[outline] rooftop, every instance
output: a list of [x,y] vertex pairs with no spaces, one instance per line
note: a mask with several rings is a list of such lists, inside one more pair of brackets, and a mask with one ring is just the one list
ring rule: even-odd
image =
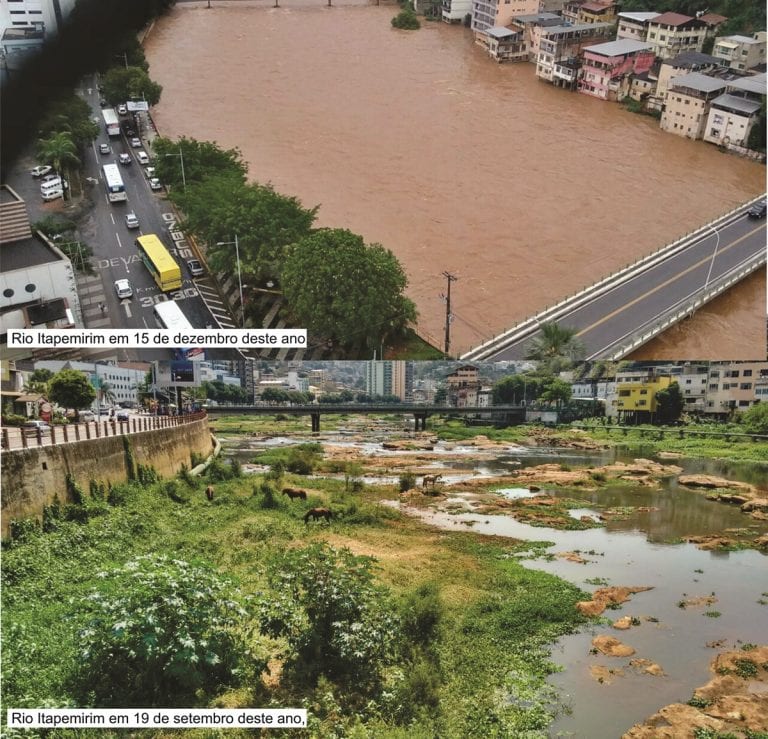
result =
[[[696,25],[699,25],[699,21],[696,19],[686,15],[672,12],[667,12],[658,16],[651,21],[655,25],[682,26],[692,22]],[[705,25],[702,21],[701,25]]]
[[661,14],[657,12],[653,11],[654,12],[622,12],[617,15],[622,18],[638,22],[645,22],[654,18]]
[[725,41],[733,42],[737,44],[753,44],[764,43],[752,37],[736,34],[737,35],[732,35],[720,37],[717,40],[717,45]]
[[718,25],[723,23],[728,19],[727,17],[712,13],[707,13],[699,16],[699,20],[703,21],[709,25]]
[[543,23],[547,21],[555,21],[559,23],[563,21],[562,16],[555,13],[547,12],[543,12],[541,13],[515,16],[512,20],[512,22],[532,23]]
[[748,92],[753,92],[762,95],[766,95],[767,77],[766,73],[762,73],[757,75],[735,79],[728,82],[729,88],[734,88]]
[[32,236],[31,238],[5,243],[0,248],[0,254],[2,258],[0,262],[0,272],[5,273],[37,266],[48,263],[58,262],[65,258],[61,253],[49,246],[40,237]]
[[643,41],[628,39],[619,39],[614,41],[584,47],[584,51],[611,57],[646,50],[651,50],[651,46]]
[[722,61],[710,55],[694,51],[687,51],[679,54],[671,60],[664,60],[663,64],[668,64],[676,68],[687,68],[698,67],[706,65],[718,66],[722,64]]
[[6,42],[11,41],[34,40],[45,41],[45,31],[42,24],[39,26],[13,27],[6,27],[2,32],[2,41]]
[[587,2],[582,5],[580,9],[586,11],[595,13],[598,12],[607,11],[614,8],[613,4],[603,4],[599,2]]
[[496,26],[485,30],[486,34],[495,38],[499,39],[517,36],[518,32],[514,31],[502,26]]
[[607,29],[612,28],[614,24],[603,22],[598,23],[568,24],[569,23],[547,27],[542,33],[542,37],[547,37],[553,34],[571,32],[576,32]]
[[743,113],[747,115],[751,115],[760,109],[761,104],[756,101],[726,93],[717,97],[712,101],[712,105],[732,110],[736,112]]
[[670,81],[670,87],[683,87],[694,90],[707,93],[726,88],[726,82],[720,79],[714,78],[698,72],[690,73],[673,77]]

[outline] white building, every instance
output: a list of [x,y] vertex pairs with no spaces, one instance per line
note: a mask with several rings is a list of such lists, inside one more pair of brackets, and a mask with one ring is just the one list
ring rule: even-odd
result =
[[728,81],[725,93],[712,100],[702,140],[722,146],[746,146],[749,134],[756,121],[762,104],[762,100],[766,95],[766,73]]
[[629,39],[641,41],[645,41],[647,37],[648,26],[648,22],[660,14],[656,12],[618,12],[617,39]]
[[442,21],[449,23],[461,23],[467,15],[471,15],[473,3],[472,0],[442,0]]
[[766,32],[758,32],[752,37],[740,35],[725,36],[717,38],[711,54],[721,61],[724,65],[736,70],[745,70],[750,69],[766,62]]
[[1,0],[0,5],[0,29],[37,26],[43,25],[47,36],[57,35],[75,5],[76,0]]

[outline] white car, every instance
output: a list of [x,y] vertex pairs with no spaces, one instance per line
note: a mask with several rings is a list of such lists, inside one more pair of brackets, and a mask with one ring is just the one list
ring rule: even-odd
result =
[[115,281],[114,285],[118,299],[131,298],[133,295],[133,289],[131,284],[129,280],[125,279],[120,279]]
[[155,167],[149,166],[145,168],[145,176],[150,180],[156,177],[156,171]]
[[130,139],[130,146],[133,148],[141,148],[142,144],[141,140],[137,137],[134,137]]
[[154,191],[162,189],[162,184],[158,178],[154,177],[149,180],[150,189]]
[[101,154],[110,154],[111,152],[111,147],[106,143],[101,143],[99,146],[99,150]]
[[136,157],[139,163],[143,165],[149,164],[150,159],[146,152],[141,150],[136,153]]
[[139,222],[138,218],[134,212],[128,212],[125,217],[126,227],[130,229],[139,228]]
[[30,170],[30,174],[35,177],[40,177],[49,174],[54,169],[48,165],[39,165]]
[[120,164],[126,165],[130,165],[132,163],[132,159],[129,153],[121,153],[119,156],[119,160]]
[[121,104],[117,106],[117,113],[120,115],[126,115],[127,113],[127,107],[125,104]]

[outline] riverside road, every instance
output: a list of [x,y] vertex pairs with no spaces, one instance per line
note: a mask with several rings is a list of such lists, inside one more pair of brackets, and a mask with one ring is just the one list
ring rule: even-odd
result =
[[538,333],[538,324],[554,320],[561,326],[577,329],[579,338],[586,348],[586,356],[592,358],[609,358],[633,336],[649,330],[666,315],[705,293],[750,261],[765,264],[766,240],[766,221],[747,217],[748,206],[744,206],[720,222],[706,227],[686,245],[647,263],[646,267],[617,280],[615,284],[603,290],[594,289],[594,298],[586,290],[583,299],[573,299],[571,306],[564,305],[563,310],[556,313],[544,312],[530,321],[530,331],[522,324],[467,354],[462,358],[476,360],[508,360],[524,358],[528,344]]

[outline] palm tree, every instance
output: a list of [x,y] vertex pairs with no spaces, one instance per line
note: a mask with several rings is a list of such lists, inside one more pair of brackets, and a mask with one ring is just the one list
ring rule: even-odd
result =
[[562,327],[555,322],[541,324],[540,333],[529,344],[524,358],[541,361],[551,372],[556,372],[583,358],[585,354],[585,347],[577,337],[577,330],[569,327]]
[[[52,135],[48,138],[38,140],[38,154],[45,163],[50,162],[58,174],[62,175],[64,167],[68,165],[76,165],[80,163],[80,159],[77,155],[77,148],[69,132],[63,131]],[[65,198],[67,192],[65,188]]]
[[110,383],[102,381],[99,390],[99,404],[115,404],[116,396]]

